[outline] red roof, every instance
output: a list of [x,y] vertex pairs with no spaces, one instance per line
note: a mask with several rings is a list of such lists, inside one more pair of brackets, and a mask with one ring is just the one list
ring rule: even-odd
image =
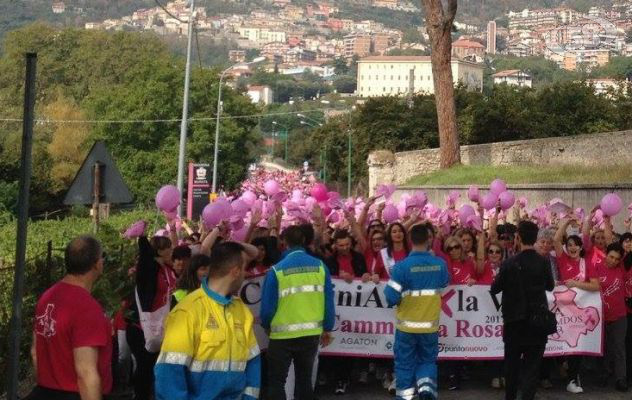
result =
[[465,39],[460,39],[452,43],[452,46],[455,47],[477,48],[479,48],[483,49],[484,47],[483,45],[477,42],[471,40]]

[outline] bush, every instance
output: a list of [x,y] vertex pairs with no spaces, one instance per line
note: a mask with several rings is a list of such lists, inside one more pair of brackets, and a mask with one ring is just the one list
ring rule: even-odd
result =
[[[20,362],[20,376],[24,377],[30,367],[30,347],[34,308],[38,297],[52,284],[64,275],[63,258],[63,249],[69,240],[81,234],[92,233],[92,222],[90,218],[80,217],[69,217],[62,220],[46,220],[29,223],[25,275],[25,288],[23,300],[23,313]],[[137,220],[144,219],[154,228],[164,224],[162,217],[158,217],[153,211],[137,210],[129,212],[123,212],[113,215],[102,223],[96,236],[102,243],[106,252],[106,258],[104,274],[94,287],[93,294],[104,307],[109,316],[119,308],[122,294],[130,293],[132,284],[127,275],[128,268],[132,265],[136,254],[136,246],[134,242],[123,239],[120,232]],[[15,253],[15,219],[0,226],[0,342],[2,346],[0,353],[0,370],[5,371],[8,353],[6,348],[9,332],[9,323],[11,316]],[[47,254],[48,241],[52,242],[52,252]],[[4,387],[4,381],[0,385],[0,389]]]

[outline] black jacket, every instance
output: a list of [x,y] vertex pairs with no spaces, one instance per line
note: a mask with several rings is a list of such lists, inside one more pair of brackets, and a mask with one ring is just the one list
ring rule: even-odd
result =
[[[366,262],[364,256],[360,253],[351,249],[351,262],[355,277],[360,277],[367,272]],[[339,267],[336,254],[330,257],[325,260],[325,263],[329,269],[331,276],[339,276]]]
[[540,255],[534,250],[525,250],[503,263],[491,287],[491,293],[495,295],[502,292],[502,314],[505,325],[515,322],[526,321],[530,311],[547,302],[545,291],[551,291],[555,288],[549,261]]

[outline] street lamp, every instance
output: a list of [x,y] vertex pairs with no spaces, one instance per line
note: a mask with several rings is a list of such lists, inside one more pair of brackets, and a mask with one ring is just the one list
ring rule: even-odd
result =
[[281,126],[283,129],[284,127],[285,135],[285,157],[284,157],[286,164],[288,161],[288,144],[289,132],[288,127],[284,125],[279,123],[276,121],[272,121],[273,126],[274,125]]
[[238,63],[231,66],[226,69],[221,73],[219,82],[218,97],[216,124],[215,140],[214,149],[213,172],[212,185],[212,193],[216,193],[217,183],[218,150],[219,140],[219,134],[220,118],[222,110],[222,103],[221,99],[222,93],[222,82],[226,73],[233,69],[234,67],[242,65],[250,65],[258,63],[267,60],[262,56],[258,57],[251,61],[246,63]]
[[[186,149],[188,111],[189,91],[190,81],[191,61],[192,41],[194,14],[195,0],[192,0],[190,6],[190,13],[188,25],[187,50],[185,72],[184,92],[181,127],[179,146],[178,168],[177,187],[180,193],[180,196],[182,196],[184,185],[185,155]],[[178,206],[178,215],[182,217],[182,206]]]

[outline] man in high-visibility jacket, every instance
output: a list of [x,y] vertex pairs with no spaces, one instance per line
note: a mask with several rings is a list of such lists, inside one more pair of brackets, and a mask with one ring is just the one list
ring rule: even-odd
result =
[[250,400],[259,398],[261,367],[259,349],[253,330],[254,319],[249,309],[239,298],[233,296],[240,288],[245,276],[246,258],[257,252],[255,246],[226,242],[216,246],[211,253],[209,275],[200,288],[183,298],[167,317],[164,340],[155,369],[155,391],[157,400],[239,399]]
[[270,341],[267,353],[268,377],[268,398],[272,400],[286,400],[284,387],[290,365],[293,361],[295,374],[295,400],[313,400],[313,389],[311,381],[314,362],[318,349],[319,341],[326,345],[332,340],[329,333],[334,328],[335,316],[332,284],[328,269],[321,260],[308,255],[303,248],[305,241],[304,233],[299,226],[290,226],[284,230],[281,238],[288,249],[280,262],[271,268],[266,275],[263,287],[260,315],[262,326],[269,330]]
[[397,306],[396,314],[397,320],[394,349],[396,388],[397,399],[411,400],[418,395],[421,400],[436,399],[438,394],[437,369],[436,362],[438,354],[438,332],[441,303],[440,290],[446,287],[449,281],[449,275],[445,261],[428,253],[430,235],[427,225],[415,225],[411,230],[410,235],[413,246],[412,251],[407,258],[396,264],[391,271],[391,277],[384,291],[388,306]]

